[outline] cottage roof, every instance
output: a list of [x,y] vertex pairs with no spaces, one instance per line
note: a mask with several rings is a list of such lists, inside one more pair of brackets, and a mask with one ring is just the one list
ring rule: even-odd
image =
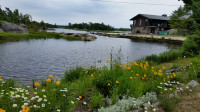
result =
[[139,14],[134,17],[129,20],[134,20],[137,16],[141,16],[145,17],[149,19],[160,20],[170,20],[170,17],[162,16],[155,15],[143,14]]

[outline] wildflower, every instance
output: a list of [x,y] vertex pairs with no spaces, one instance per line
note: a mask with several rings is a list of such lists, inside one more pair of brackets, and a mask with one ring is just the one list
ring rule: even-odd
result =
[[13,107],[17,107],[17,104],[13,104]]
[[34,86],[38,87],[36,86],[40,86],[40,83],[39,82],[35,82],[34,85]]
[[155,72],[154,71],[154,75],[157,75],[159,73]]
[[40,98],[36,101],[39,102],[43,101],[42,100],[42,98]]
[[117,85],[119,82],[120,81],[116,81]]
[[82,99],[82,96],[79,96],[79,99]]
[[162,68],[164,71],[166,69],[163,65]]
[[95,75],[91,74],[91,78],[92,77]]
[[158,109],[155,108],[153,110],[154,112]]
[[47,79],[46,82],[51,82],[51,79]]
[[0,79],[1,81],[1,76]]
[[60,81],[58,81],[57,80],[56,85],[60,85]]
[[139,74],[136,74],[136,76],[139,76]]
[[60,109],[57,109],[58,112],[60,112]]
[[142,77],[142,81],[144,78],[145,77]]
[[159,70],[160,74],[162,71],[163,70]]
[[31,100],[35,100],[35,97],[32,97]]
[[45,104],[43,102],[42,107],[45,107]]
[[88,103],[84,102],[82,103],[85,105]]
[[42,89],[42,92],[45,92],[45,89]]
[[47,99],[44,99],[45,102],[47,102]]
[[112,64],[117,64],[115,62]]
[[163,74],[159,72],[158,75],[161,76]]
[[130,79],[133,79],[131,76]]
[[136,77],[133,78],[136,79]]
[[123,67],[123,65],[120,65],[120,67]]
[[0,112],[7,112],[1,108],[0,107]]
[[154,69],[154,67],[151,67],[151,69]]
[[27,105],[25,108],[24,106],[22,112],[28,112],[29,111],[29,107]]
[[177,77],[175,76],[177,75],[173,74],[174,77]]
[[169,74],[167,77],[168,78],[170,78]]
[[49,78],[53,78],[53,75],[49,75]]
[[144,74],[144,78],[145,77],[148,75]]
[[106,60],[106,62],[109,62],[109,60]]
[[71,101],[72,104],[74,104],[74,101]]
[[110,86],[110,83],[106,84],[109,86]]

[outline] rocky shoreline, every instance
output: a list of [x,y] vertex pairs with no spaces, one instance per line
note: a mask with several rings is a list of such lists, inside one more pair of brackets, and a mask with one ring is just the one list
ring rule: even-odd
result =
[[96,38],[96,37],[91,35],[85,34],[80,34],[66,33],[62,33],[61,35],[63,38],[68,37],[74,37],[76,41],[77,40],[88,41],[93,41],[98,38]]
[[96,33],[91,33],[93,34],[101,36],[115,37],[118,38],[127,38],[132,39],[136,41],[145,41],[150,42],[165,43],[179,45],[181,45],[186,38],[184,37],[178,37],[170,36],[166,36],[162,35],[164,36],[158,35],[160,36],[156,35],[149,35],[133,34],[116,34],[102,33],[98,33],[94,32]]

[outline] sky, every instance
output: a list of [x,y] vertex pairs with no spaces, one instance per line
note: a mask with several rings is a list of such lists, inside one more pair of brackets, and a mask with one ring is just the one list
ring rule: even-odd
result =
[[48,23],[60,25],[68,25],[69,22],[74,24],[75,23],[80,23],[84,22],[87,23],[91,22],[96,23],[103,23],[108,25],[108,24],[116,28],[130,28],[130,24],[132,24],[132,20],[131,22],[130,19],[140,13],[142,14],[146,14],[159,15],[166,14],[169,16],[171,15],[173,11],[184,5],[182,1],[174,0],[0,0],[0,4],[2,8],[2,9],[6,7],[10,8],[11,10],[20,9],[18,10],[24,14],[30,14],[34,20],[39,22],[43,20]]

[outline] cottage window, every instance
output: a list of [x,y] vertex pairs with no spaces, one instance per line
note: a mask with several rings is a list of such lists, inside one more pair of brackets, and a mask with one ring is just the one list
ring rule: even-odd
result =
[[143,25],[142,24],[142,19],[140,19],[139,26]]
[[136,20],[133,21],[133,26],[137,25],[136,24]]

